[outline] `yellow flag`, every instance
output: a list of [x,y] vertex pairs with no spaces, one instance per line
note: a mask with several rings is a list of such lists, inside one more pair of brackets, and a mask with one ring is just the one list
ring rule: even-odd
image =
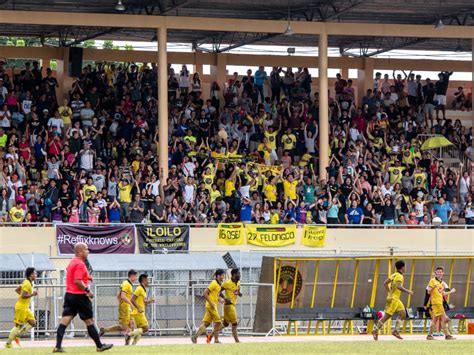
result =
[[325,247],[326,230],[326,226],[318,226],[304,225],[304,232],[302,240],[302,245],[313,247]]
[[294,244],[296,240],[296,224],[286,225],[268,225],[250,224],[246,224],[247,239],[247,243],[249,244],[266,247],[277,247],[289,245]]
[[245,231],[242,223],[220,223],[218,226],[217,245],[239,245],[243,244],[245,239],[244,236]]

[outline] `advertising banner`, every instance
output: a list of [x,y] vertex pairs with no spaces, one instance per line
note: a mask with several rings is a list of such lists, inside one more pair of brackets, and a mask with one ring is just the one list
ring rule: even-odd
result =
[[153,251],[160,251],[176,250],[189,251],[189,233],[190,229],[188,225],[153,224],[148,225],[136,225],[139,250],[140,253],[153,253]]
[[279,247],[294,244],[296,240],[296,225],[270,225],[246,224],[247,239],[247,243],[250,244],[265,247]]
[[56,238],[59,255],[66,254],[74,254],[74,245],[80,242],[84,243],[88,246],[90,253],[101,254],[133,254],[135,250],[135,238],[134,227],[130,225],[110,225],[98,226],[76,225],[64,225],[60,224],[56,226]]

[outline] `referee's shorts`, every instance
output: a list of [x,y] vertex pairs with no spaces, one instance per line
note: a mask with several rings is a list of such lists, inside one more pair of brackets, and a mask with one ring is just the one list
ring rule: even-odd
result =
[[63,311],[62,317],[70,316],[74,317],[78,314],[81,320],[87,320],[93,318],[93,308],[92,303],[89,297],[85,294],[76,294],[66,293],[64,298]]

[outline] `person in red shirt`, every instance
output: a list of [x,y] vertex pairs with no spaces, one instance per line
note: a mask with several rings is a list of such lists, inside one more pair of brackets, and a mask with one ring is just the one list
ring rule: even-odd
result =
[[48,154],[53,155],[60,155],[62,150],[62,140],[59,134],[60,133],[55,132],[47,141],[48,147]]
[[[409,217],[409,218],[406,222],[407,225],[418,225],[419,223],[419,222],[416,218],[416,213],[414,212],[410,212]],[[412,227],[407,227],[410,228],[414,228]]]
[[75,258],[71,260],[66,269],[67,273],[66,280],[66,293],[64,299],[62,319],[57,330],[56,346],[53,351],[55,353],[62,353],[66,351],[62,347],[62,341],[67,328],[77,314],[80,318],[86,325],[89,336],[94,340],[98,352],[102,352],[110,349],[114,346],[111,344],[103,344],[101,340],[93,319],[93,308],[91,298],[94,296],[88,287],[89,281],[93,281],[86,267],[86,262],[89,252],[87,245],[84,243],[77,243],[74,247]]

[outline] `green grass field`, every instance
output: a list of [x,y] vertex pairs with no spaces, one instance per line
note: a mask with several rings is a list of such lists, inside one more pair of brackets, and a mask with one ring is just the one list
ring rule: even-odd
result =
[[[411,354],[474,354],[474,341],[450,341],[437,340],[432,342],[424,341],[405,341],[353,342],[344,341],[336,342],[283,342],[209,345],[205,344],[195,345],[179,345],[145,346],[130,347],[118,346],[107,352],[107,354],[164,354],[240,354],[245,355],[258,353],[264,355],[274,354],[295,355],[303,353],[343,353],[347,354],[364,353],[380,354],[384,353]],[[4,354],[27,354],[32,355],[51,354],[52,348],[27,348],[19,349],[10,349],[0,350]],[[68,354],[81,354],[96,353],[95,347],[71,347],[66,349]]]

